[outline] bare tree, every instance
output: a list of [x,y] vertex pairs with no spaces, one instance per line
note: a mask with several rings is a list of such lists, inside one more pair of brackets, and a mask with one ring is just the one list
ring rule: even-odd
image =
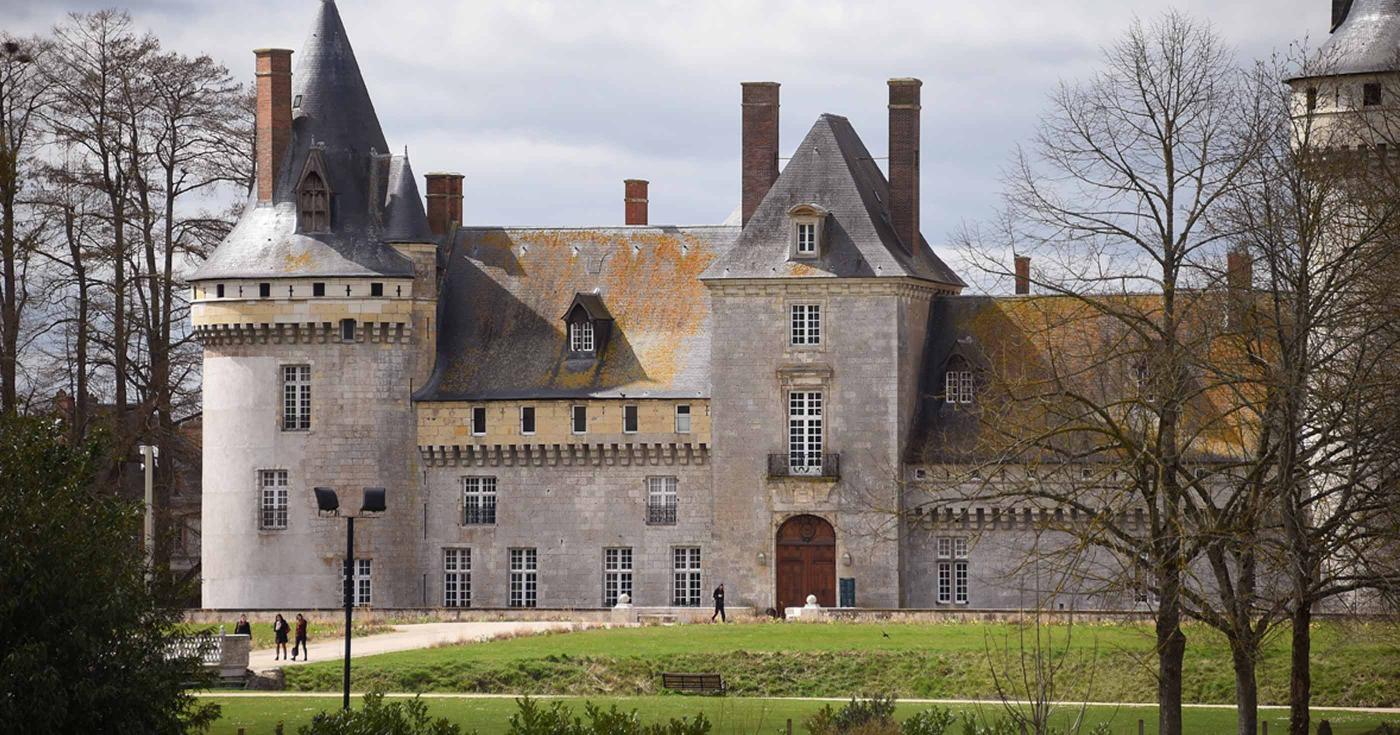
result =
[[33,212],[21,198],[25,188],[33,190],[37,171],[32,159],[38,146],[40,116],[47,101],[47,88],[40,73],[48,47],[46,41],[36,38],[18,39],[0,33],[0,413],[13,414],[19,410],[18,373],[22,328],[30,294],[27,284],[27,271],[32,253],[44,234],[43,219],[24,216]]
[[[1171,12],[1151,24],[1135,23],[1122,40],[1106,50],[1103,69],[1091,81],[1060,87],[1031,149],[1020,152],[1007,178],[1007,204],[998,233],[967,232],[963,238],[968,260],[989,273],[1008,276],[1007,250],[1036,256],[1041,265],[1033,279],[1038,289],[1058,297],[1032,318],[1045,337],[1055,333],[1044,362],[1032,374],[999,376],[1005,408],[984,416],[1001,444],[1002,463],[1054,466],[1061,481],[1030,478],[1007,496],[1070,510],[1080,522],[1062,524],[1075,549],[1102,548],[1144,570],[1158,598],[1155,615],[1160,733],[1181,733],[1182,669],[1186,640],[1182,628],[1190,562],[1202,549],[1190,533],[1189,497],[1205,442],[1203,428],[1218,412],[1192,369],[1193,356],[1209,346],[1194,327],[1218,314],[1216,302],[1201,290],[1205,262],[1218,256],[1226,235],[1206,229],[1207,218],[1241,182],[1254,148],[1258,110],[1250,106],[1246,80],[1212,28]],[[1143,508],[1143,528],[1133,528],[1121,509]],[[1090,487],[1073,468],[1086,465],[1099,468]]]

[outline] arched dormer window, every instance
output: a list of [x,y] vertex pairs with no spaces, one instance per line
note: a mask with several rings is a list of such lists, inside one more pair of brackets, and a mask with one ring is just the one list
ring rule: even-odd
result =
[[309,233],[326,232],[331,229],[331,193],[328,186],[323,163],[319,150],[313,149],[308,156],[306,164],[297,186],[298,227],[300,231]]
[[564,316],[566,327],[566,346],[569,357],[573,359],[596,359],[602,354],[610,334],[613,318],[597,293],[577,293]]
[[818,258],[825,254],[826,248],[824,226],[829,212],[816,204],[798,204],[787,210],[791,226],[790,259],[807,259]]

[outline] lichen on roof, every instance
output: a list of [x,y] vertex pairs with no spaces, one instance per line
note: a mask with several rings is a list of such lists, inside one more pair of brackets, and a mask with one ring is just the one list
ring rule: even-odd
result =
[[[738,228],[714,227],[639,227],[586,229],[470,228],[459,231],[451,246],[442,298],[437,362],[430,382],[415,396],[419,400],[455,400],[565,397],[701,397],[710,395],[710,299],[699,275],[733,241]],[[578,294],[595,294],[614,320],[610,339],[597,359],[577,359],[568,353],[564,317]]]

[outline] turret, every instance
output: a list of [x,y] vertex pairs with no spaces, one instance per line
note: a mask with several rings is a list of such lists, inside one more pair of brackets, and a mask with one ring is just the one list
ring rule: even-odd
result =
[[1400,0],[1331,0],[1332,34],[1298,76],[1286,80],[1293,92],[1295,118],[1299,136],[1308,136],[1308,145],[1315,149],[1373,148],[1397,141],[1397,114],[1400,110]]
[[257,188],[238,224],[193,276],[193,331],[204,346],[203,605],[216,608],[329,607],[341,605],[343,538],[339,524],[317,517],[312,487],[328,485],[357,496],[363,486],[388,488],[388,512],[357,533],[357,557],[370,560],[355,572],[370,575],[367,603],[383,606],[420,604],[420,547],[412,541],[421,530],[410,396],[431,369],[436,299],[437,246],[407,157],[390,154],[335,3],[323,0],[309,38],[299,51],[258,50]]

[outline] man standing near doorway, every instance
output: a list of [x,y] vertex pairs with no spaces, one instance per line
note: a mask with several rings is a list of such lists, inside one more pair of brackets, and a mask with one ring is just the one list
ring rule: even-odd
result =
[[725,613],[725,595],[724,584],[720,583],[715,589],[713,593],[714,607],[714,613],[712,616],[712,623],[717,616],[721,622],[728,622]]

